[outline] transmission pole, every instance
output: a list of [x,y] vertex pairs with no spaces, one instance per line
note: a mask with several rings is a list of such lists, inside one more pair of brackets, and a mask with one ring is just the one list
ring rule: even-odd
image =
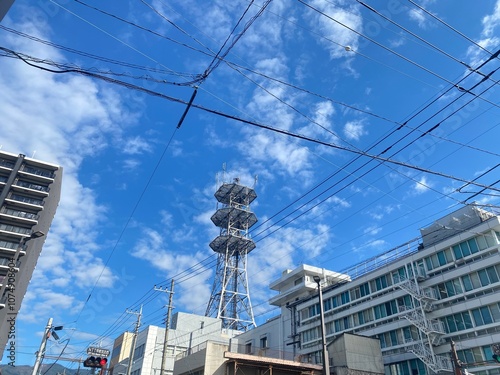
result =
[[172,279],[171,282],[170,290],[154,287],[155,290],[167,293],[169,293],[169,302],[167,308],[167,314],[165,322],[165,328],[164,343],[162,356],[161,369],[160,375],[165,375],[166,367],[166,363],[168,343],[168,336],[171,316],[173,295],[174,293],[174,279]]
[[127,310],[126,312],[128,313],[137,315],[137,319],[135,328],[133,336],[132,342],[129,359],[129,362],[127,370],[127,375],[130,375],[131,373],[133,363],[133,359],[135,351],[135,347],[141,320],[142,312],[142,304],[139,312],[131,311]]
[[36,360],[33,368],[32,375],[37,375],[41,362],[44,357],[45,353],[46,343],[50,333],[50,331],[52,327],[53,318],[49,318],[49,319],[46,326],[39,349],[36,355]]

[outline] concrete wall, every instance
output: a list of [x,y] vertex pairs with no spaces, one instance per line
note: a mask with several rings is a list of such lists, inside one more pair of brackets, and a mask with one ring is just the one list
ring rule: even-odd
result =
[[335,372],[338,373],[337,369],[341,371],[342,368],[352,370],[360,371],[361,373],[380,374],[384,374],[384,365],[379,340],[362,336],[354,335],[345,333],[334,341],[328,348],[330,356],[332,360],[331,366],[335,368]]

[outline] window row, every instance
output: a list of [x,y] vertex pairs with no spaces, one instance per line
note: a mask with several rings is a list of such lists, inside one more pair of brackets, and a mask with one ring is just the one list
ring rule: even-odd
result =
[[30,228],[26,228],[15,226],[13,225],[0,223],[0,230],[6,231],[9,232],[24,234],[28,234],[32,231],[31,230]]
[[7,215],[25,218],[33,220],[37,220],[39,216],[37,214],[8,208],[5,208],[0,211],[2,213],[3,213]]
[[[389,317],[405,310],[411,309],[415,307],[412,297],[409,294],[396,299],[377,305],[325,324],[326,334],[329,335],[340,332],[366,324],[371,322]],[[445,298],[490,284],[498,282],[500,278],[500,265],[497,265],[473,272],[467,275],[439,284],[432,288],[438,291],[438,298]],[[498,305],[494,304],[476,309],[451,315],[440,319],[445,325],[446,332],[450,333],[467,329],[495,322],[500,322],[500,310]],[[319,312],[319,303],[302,310],[308,313],[312,310]],[[309,341],[315,339],[320,336],[306,336],[303,342]]]
[[[500,234],[495,232],[496,239],[490,235],[480,235],[438,252],[430,256],[418,261],[413,265],[416,269],[417,275],[425,275],[426,271],[445,265],[463,257],[480,251],[496,245]],[[355,300],[387,288],[404,280],[413,278],[414,271],[412,267],[400,267],[400,268],[342,293],[324,299],[324,312],[349,303]],[[441,299],[456,295],[467,291],[498,282],[500,278],[500,267],[490,267],[488,268],[457,279],[451,280],[437,286],[434,294]],[[300,315],[301,320],[305,320],[311,318],[320,314],[319,304],[315,304],[305,309],[301,310]],[[381,310],[379,315],[384,318],[384,311]]]
[[497,239],[490,235],[479,235],[475,237],[457,244],[451,247],[440,251],[430,256],[425,258],[426,267],[428,271],[432,270],[468,256],[477,253],[482,250],[498,245],[498,233],[497,235]]
[[495,283],[497,283],[500,279],[500,264],[495,266],[491,266],[451,280],[439,284],[432,288],[437,292],[438,299],[443,299],[454,296]]
[[425,364],[421,361],[417,359],[412,359],[405,361],[391,364],[385,366],[385,375],[427,375],[426,368]]
[[44,205],[44,201],[40,199],[32,198],[18,194],[12,194],[7,198],[14,200],[21,202],[22,202],[35,205],[42,206]]
[[470,363],[479,363],[492,360],[493,352],[491,347],[492,346],[488,345],[486,346],[470,348],[462,350],[457,350],[457,355],[460,361],[465,364]]
[[498,302],[493,304],[479,307],[471,310],[453,314],[439,319],[445,324],[445,328],[446,332],[449,333],[465,330],[484,325],[500,322],[500,306]]

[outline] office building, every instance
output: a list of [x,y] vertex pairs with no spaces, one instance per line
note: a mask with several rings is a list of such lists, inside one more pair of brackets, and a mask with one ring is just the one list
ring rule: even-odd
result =
[[[426,228],[421,229],[419,237],[339,273],[306,265],[284,272],[280,278],[271,284],[271,288],[280,293],[270,299],[270,304],[281,307],[281,315],[253,330],[241,334],[237,340],[251,352],[274,349],[294,358],[310,363],[322,363],[322,339],[318,287],[315,276],[321,279],[326,339],[331,354],[331,344],[341,335],[346,333],[378,339],[380,343],[386,375],[418,375],[453,372],[456,366],[460,364],[462,373],[470,372],[479,375],[500,375],[500,366],[491,359],[500,341],[500,221],[498,213],[470,205],[445,216]],[[450,348],[454,341],[458,362],[454,360]],[[329,365],[333,372],[337,364],[333,362]]]
[[19,310],[44,242],[59,203],[62,177],[62,167],[22,156],[4,152],[0,152],[0,359],[4,352],[13,320]]

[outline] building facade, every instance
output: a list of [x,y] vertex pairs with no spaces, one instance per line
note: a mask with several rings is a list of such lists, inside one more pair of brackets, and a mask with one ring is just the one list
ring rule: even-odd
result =
[[62,175],[62,167],[22,156],[4,152],[0,152],[0,359],[3,354],[11,330],[15,323],[15,316],[19,310],[33,272],[41,252],[45,237],[48,232],[56,211],[60,198]]
[[[322,363],[322,348],[318,286],[313,276],[321,276],[326,339],[329,344],[345,332],[380,340],[386,375],[418,375],[453,372],[456,366],[450,353],[453,340],[462,370],[482,375],[500,375],[500,366],[492,361],[494,346],[500,343],[500,220],[498,214],[470,205],[444,217],[421,231],[421,236],[340,273],[333,273],[320,268],[303,265],[294,270],[288,270],[270,286],[280,293],[270,300],[271,304],[281,307],[281,316],[259,327],[260,332],[252,330],[237,337],[241,344],[258,342],[260,336],[279,337],[276,348],[285,350],[292,356],[311,363]],[[333,369],[336,363],[330,363]]]
[[[175,358],[180,354],[198,350],[199,346],[208,340],[227,344],[234,333],[223,329],[221,319],[178,312],[173,315],[168,333],[167,348],[165,355],[165,371],[163,375],[173,374]],[[130,375],[161,375],[161,368],[165,335],[165,327],[147,326],[138,333],[135,344],[134,355]],[[133,334],[126,332],[116,339],[113,348],[110,364],[110,370],[113,375],[120,375],[127,374],[129,363],[130,352]]]

